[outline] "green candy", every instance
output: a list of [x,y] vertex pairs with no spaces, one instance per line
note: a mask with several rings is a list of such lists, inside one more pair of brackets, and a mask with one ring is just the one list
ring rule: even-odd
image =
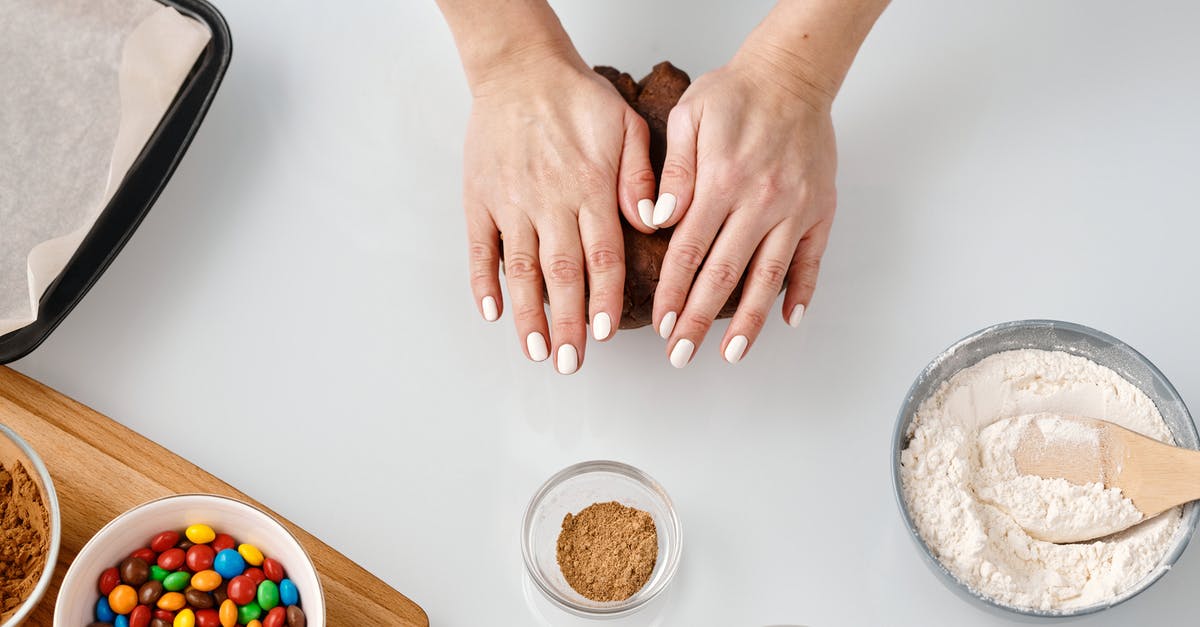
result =
[[170,572],[156,565],[152,565],[150,568],[150,577],[152,580],[161,582],[166,579]]
[[270,580],[265,580],[257,587],[257,603],[263,611],[269,611],[279,605],[280,597],[278,586]]
[[176,571],[166,576],[162,582],[164,588],[168,591],[177,592],[185,590],[190,582],[190,574],[184,571]]
[[243,625],[248,624],[250,621],[259,619],[262,614],[262,609],[258,603],[252,600],[251,602],[238,608],[238,622]]

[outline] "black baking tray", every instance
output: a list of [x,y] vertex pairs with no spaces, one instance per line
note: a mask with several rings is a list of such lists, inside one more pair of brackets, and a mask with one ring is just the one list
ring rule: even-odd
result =
[[207,25],[212,34],[209,44],[198,59],[163,118],[106,207],[62,272],[41,296],[37,320],[30,325],[0,336],[0,364],[11,362],[28,354],[44,341],[78,303],[111,263],[135,231],[173,174],[207,112],[231,60],[232,43],[227,23],[219,11],[205,0],[159,0],[165,4]]

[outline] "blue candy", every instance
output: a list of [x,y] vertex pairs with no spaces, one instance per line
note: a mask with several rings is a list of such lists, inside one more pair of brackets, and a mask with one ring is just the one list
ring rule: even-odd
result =
[[286,607],[299,604],[299,593],[295,584],[289,579],[285,578],[278,584],[279,592],[280,604]]
[[130,627],[129,619],[127,615],[118,615],[114,621],[114,627]]
[[111,608],[106,597],[101,597],[97,603],[95,610],[95,616],[97,621],[102,622],[113,622],[117,615]]
[[242,574],[246,568],[246,564],[244,559],[235,549],[226,549],[221,551],[214,557],[213,568],[223,579],[228,580]]

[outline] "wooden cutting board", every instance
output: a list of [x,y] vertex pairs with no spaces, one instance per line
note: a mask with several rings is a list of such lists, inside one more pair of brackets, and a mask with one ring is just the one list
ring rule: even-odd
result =
[[[40,454],[52,477],[60,502],[62,529],[61,548],[52,586],[26,624],[39,627],[52,625],[54,601],[68,566],[90,537],[117,515],[145,501],[177,493],[210,493],[230,496],[262,508],[288,528],[300,540],[316,564],[326,594],[327,624],[333,627],[378,625],[382,626],[427,627],[429,623],[425,612],[416,604],[316,538],[200,468],[108,418],[8,368],[0,366],[0,422],[12,428]],[[124,487],[118,493],[95,494],[88,477],[109,476],[107,483]]]

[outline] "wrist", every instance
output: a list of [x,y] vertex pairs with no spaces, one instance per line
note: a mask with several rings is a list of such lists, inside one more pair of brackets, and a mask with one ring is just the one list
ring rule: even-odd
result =
[[587,67],[571,43],[565,36],[536,40],[530,40],[502,49],[496,50],[470,61],[464,60],[469,85],[473,96],[478,97],[489,94],[500,88],[535,80],[540,76],[553,76],[557,73]]
[[819,66],[817,62],[782,42],[757,33],[744,43],[731,61],[731,66],[752,75],[758,82],[772,85],[799,99],[817,111],[829,112],[840,85],[841,80]]

